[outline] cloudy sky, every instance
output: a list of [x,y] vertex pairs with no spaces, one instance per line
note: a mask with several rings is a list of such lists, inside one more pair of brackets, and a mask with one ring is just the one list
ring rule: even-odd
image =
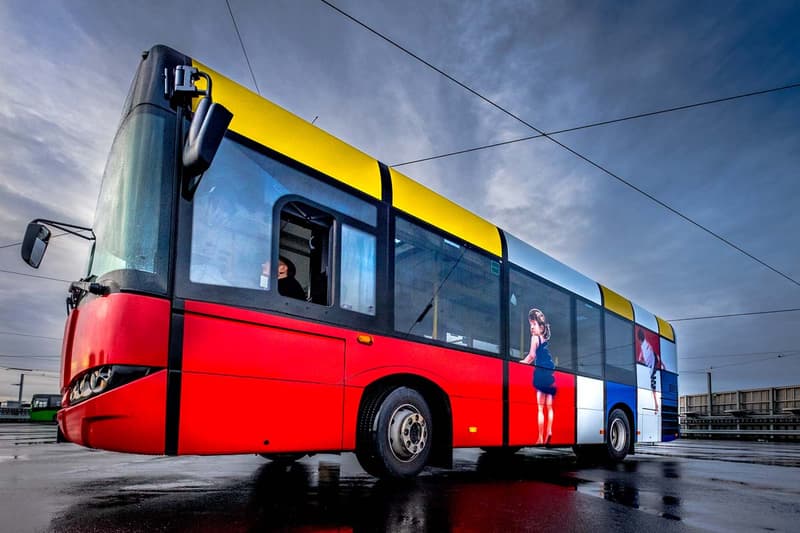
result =
[[[427,162],[400,166],[400,170],[666,319],[800,308],[800,87],[732,101],[558,135],[558,140],[788,276],[789,281],[544,138]],[[0,209],[0,399],[17,399],[20,368],[26,369],[24,399],[36,392],[56,392],[67,283],[85,273],[88,246],[67,236],[53,240],[42,268],[33,271],[19,260],[19,243],[27,221],[39,217],[91,225],[103,167],[141,51],[159,43],[172,46],[255,90],[225,0],[112,2],[3,0],[0,11]],[[781,1],[749,2],[385,1],[334,0],[334,4],[541,130],[555,131],[631,115],[800,83],[800,3]],[[532,135],[533,130],[491,106],[317,0],[229,0],[262,95],[351,144],[390,165]],[[714,390],[800,384],[800,312],[779,313],[677,322],[681,394],[705,391],[705,368],[713,367]]]

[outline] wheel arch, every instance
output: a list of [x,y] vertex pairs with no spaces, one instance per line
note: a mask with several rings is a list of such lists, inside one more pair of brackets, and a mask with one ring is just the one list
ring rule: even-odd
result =
[[434,430],[433,446],[428,464],[444,468],[452,468],[452,414],[449,396],[439,385],[424,377],[413,374],[404,373],[385,376],[371,383],[365,387],[360,401],[357,422],[356,447],[362,446],[362,440],[371,428],[365,427],[366,420],[372,419],[372,414],[367,412],[377,409],[385,396],[398,387],[407,387],[416,390],[423,396],[431,412]]

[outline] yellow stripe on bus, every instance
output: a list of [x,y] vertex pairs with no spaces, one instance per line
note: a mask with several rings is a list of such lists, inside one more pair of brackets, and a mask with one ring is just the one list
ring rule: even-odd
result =
[[502,247],[498,228],[476,215],[427,188],[394,169],[390,169],[392,181],[392,191],[393,205],[403,211],[431,224],[499,257],[502,257]]
[[[204,65],[194,61],[192,65],[211,76],[213,101],[221,103],[234,114],[230,129],[256,142],[283,154],[355,188],[377,199],[381,199],[381,182],[379,168],[376,160],[282,108],[270,102]],[[202,79],[197,86],[204,87],[205,83]]]
[[666,321],[656,315],[656,319],[658,323],[659,331],[660,335],[669,340],[673,342],[675,341],[674,331],[671,325]]
[[600,284],[603,295],[603,303],[606,308],[632,321],[634,320],[633,308],[631,302],[617,293]]

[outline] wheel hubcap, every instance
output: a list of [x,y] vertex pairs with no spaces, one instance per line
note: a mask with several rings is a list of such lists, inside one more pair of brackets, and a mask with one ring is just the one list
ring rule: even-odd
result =
[[623,451],[627,445],[627,434],[623,422],[617,418],[612,421],[609,435],[612,448],[617,452]]
[[392,414],[388,428],[388,436],[393,455],[399,460],[405,462],[413,461],[427,446],[428,438],[428,426],[426,420],[415,406],[409,404],[405,404],[398,407]]

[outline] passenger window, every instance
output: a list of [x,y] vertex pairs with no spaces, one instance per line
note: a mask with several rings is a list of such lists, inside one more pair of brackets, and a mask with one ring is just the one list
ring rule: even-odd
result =
[[398,217],[396,224],[395,251],[395,329],[401,334],[422,337],[448,344],[462,346],[499,354],[500,336],[499,302],[500,286],[500,265],[497,261]]
[[280,226],[279,263],[277,270],[278,278],[278,293],[287,297],[306,300],[321,305],[330,305],[331,299],[330,277],[332,260],[332,250],[333,216],[316,208],[300,202],[293,201],[286,204],[281,211]]
[[582,374],[601,378],[603,374],[603,351],[602,328],[602,311],[598,306],[576,298],[576,321],[577,371]]
[[340,306],[344,309],[375,316],[376,281],[376,240],[374,236],[343,223],[341,234],[341,263],[340,286]]
[[635,353],[633,340],[634,336],[633,323],[606,312],[605,322],[606,342],[606,380],[628,385],[636,385]]
[[[376,226],[377,216],[376,206],[268,156],[225,138],[215,158],[214,163],[205,174],[196,192],[193,204],[191,255],[189,276],[192,283],[251,289],[274,290],[274,282],[270,285],[273,266],[270,259],[276,243],[272,242],[274,207],[287,195],[305,197],[371,227]],[[325,279],[329,271],[330,257],[322,257],[319,246],[312,255],[309,242],[313,227],[318,241],[324,239],[329,248],[331,243],[329,232],[332,222],[332,216],[318,220],[307,220],[300,212],[287,213],[287,223],[297,223],[287,227],[286,257],[296,265],[298,281],[307,293],[312,292],[312,301],[329,305],[331,301],[330,280]],[[298,244],[300,251],[293,251],[294,240],[305,242]]]
[[542,341],[549,341],[549,349],[556,367],[574,371],[571,319],[571,296],[528,275],[512,270],[510,277],[509,325],[511,334],[510,339],[510,356],[520,360],[528,354],[531,344],[531,327],[529,319],[532,310],[540,310],[547,326],[543,335]]

